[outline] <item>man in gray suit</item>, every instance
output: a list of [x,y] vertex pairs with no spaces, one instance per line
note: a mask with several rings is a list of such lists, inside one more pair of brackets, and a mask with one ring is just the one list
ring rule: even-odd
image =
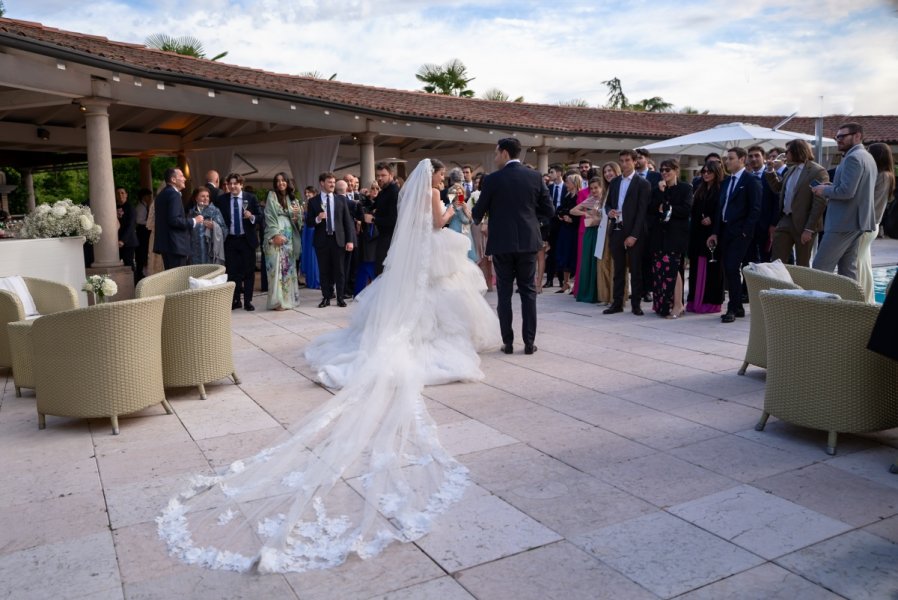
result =
[[863,232],[875,229],[873,194],[878,169],[873,158],[862,144],[863,132],[861,125],[856,123],[845,123],[839,127],[836,137],[838,149],[844,153],[843,159],[836,169],[833,184],[817,184],[812,190],[827,200],[827,210],[824,222],[824,234],[813,263],[813,268],[830,273],[838,266],[838,273],[857,280],[857,257],[859,242]]

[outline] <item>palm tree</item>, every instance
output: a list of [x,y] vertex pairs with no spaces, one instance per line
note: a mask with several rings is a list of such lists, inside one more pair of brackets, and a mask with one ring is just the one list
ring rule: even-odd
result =
[[452,59],[443,65],[425,64],[421,66],[415,76],[420,81],[424,82],[423,91],[430,93],[466,97],[474,97],[474,91],[467,88],[468,83],[476,78],[469,77],[465,66],[459,59]]
[[564,101],[558,101],[558,106],[569,107],[590,107],[589,103],[585,99],[577,98],[572,99]]
[[510,98],[506,93],[496,88],[491,88],[482,93],[481,97],[486,100],[507,102],[510,101],[517,102],[519,103],[524,101],[524,97],[520,96],[512,100]]
[[664,101],[661,97],[656,96],[651,98],[643,99],[637,103],[628,107],[632,110],[646,112],[670,112],[673,107],[672,103]]
[[[144,44],[148,47],[178,54],[203,59],[207,58],[201,41],[194,37],[190,36],[173,37],[163,33],[157,33],[147,37]],[[209,60],[216,61],[224,57],[229,53],[225,51],[213,57]]]

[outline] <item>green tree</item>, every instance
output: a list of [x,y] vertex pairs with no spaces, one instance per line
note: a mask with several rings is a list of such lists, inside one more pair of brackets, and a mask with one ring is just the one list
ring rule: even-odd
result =
[[705,110],[701,111],[698,109],[689,105],[685,105],[687,106],[682,107],[678,112],[682,114],[709,114],[709,110]]
[[[157,33],[147,37],[145,41],[145,46],[160,50],[193,57],[203,59],[207,58],[202,42],[193,36],[172,37],[164,33]],[[219,60],[225,57],[229,53],[225,51],[209,59],[215,61]]]
[[6,16],[5,15],[5,8],[3,0],[0,0],[0,17]]
[[335,80],[337,76],[337,73],[333,73],[330,77],[325,77],[324,74],[316,70],[299,73],[299,76],[303,77],[307,77],[315,79],[328,80],[328,81]]
[[602,82],[608,89],[608,101],[604,108],[623,110],[627,110],[630,106],[629,102],[623,91],[621,82],[619,78],[616,77]]
[[560,101],[558,103],[559,106],[568,107],[588,107],[591,105],[584,99],[579,98],[575,98],[570,100]]
[[459,59],[452,59],[443,65],[427,64],[421,66],[415,76],[420,81],[424,83],[423,90],[429,93],[466,97],[473,97],[475,92],[466,86],[476,78],[468,76],[467,68]]

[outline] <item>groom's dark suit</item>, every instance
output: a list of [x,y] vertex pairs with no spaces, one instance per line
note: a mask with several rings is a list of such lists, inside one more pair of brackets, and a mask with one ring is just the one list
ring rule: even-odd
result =
[[497,310],[504,345],[510,345],[513,341],[511,298],[515,280],[521,296],[522,316],[522,337],[526,346],[532,346],[535,338],[537,321],[536,314],[536,290],[535,285],[536,255],[542,243],[539,222],[540,218],[550,219],[554,213],[547,189],[539,173],[522,165],[519,161],[509,161],[502,169],[484,177],[481,184],[481,194],[472,212],[473,219],[477,224],[489,212],[489,229],[485,253],[492,256],[497,278],[498,305]]
[[728,298],[727,313],[740,316],[745,315],[741,299],[741,264],[755,231],[756,225],[761,213],[762,189],[760,181],[746,169],[736,181],[734,174],[725,178],[721,185],[719,204],[720,208],[719,217],[714,224],[714,234],[718,235],[727,287]]
[[[646,247],[646,213],[651,196],[652,186],[647,179],[641,177],[634,172],[631,176],[621,207],[623,216],[619,225],[622,229],[612,229],[609,247],[614,267],[612,308],[622,308],[624,300],[625,276],[628,258],[629,262],[631,287],[631,302],[634,312],[640,310],[640,303],[644,292],[642,270],[642,254]],[[624,177],[620,175],[611,181],[605,208],[606,212],[618,209],[620,192]],[[636,243],[628,249],[624,245],[628,237],[636,238]]]
[[[319,267],[322,295],[325,300],[330,300],[336,291],[337,301],[343,301],[345,288],[345,278],[344,261],[346,252],[345,245],[353,242],[354,222],[348,206],[345,197],[332,193],[331,198],[333,205],[328,212],[326,204],[323,191],[309,200],[305,226],[314,228],[313,240]],[[334,214],[332,231],[328,231],[327,220],[315,221],[322,211]]]

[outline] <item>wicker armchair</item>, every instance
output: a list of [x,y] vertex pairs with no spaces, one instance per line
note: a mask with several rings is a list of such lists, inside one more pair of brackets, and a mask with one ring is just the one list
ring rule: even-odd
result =
[[[173,413],[165,398],[162,382],[161,345],[161,330],[165,298],[157,296],[150,298],[115,302],[43,316],[33,322],[31,331],[34,353],[34,370],[39,428],[46,428],[46,415],[82,418],[110,418],[114,435],[119,433],[118,417],[160,403],[168,414]],[[140,365],[140,375],[136,376],[129,366]]]
[[162,328],[162,349],[163,383],[166,388],[196,386],[199,390],[201,399],[206,399],[205,384],[226,377],[231,377],[236,384],[241,383],[234,368],[232,349],[231,316],[231,306],[235,284],[231,282],[200,289],[189,290],[186,276],[180,279],[184,286],[176,290],[176,281],[157,279],[152,286],[140,285],[152,279],[161,278],[172,272],[197,267],[185,267],[161,273],[141,280],[136,291],[138,297],[144,297],[150,288],[157,294],[163,283],[168,288],[165,294],[166,300]]
[[[39,313],[44,315],[79,307],[78,292],[68,285],[47,280],[27,277],[23,277]],[[0,290],[0,367],[13,367],[12,356],[8,340],[6,324],[25,319],[25,313],[19,298],[14,294],[4,290]]]
[[805,267],[786,265],[794,283],[785,282],[759,274],[746,267],[742,270],[748,291],[751,311],[749,322],[749,338],[743,364],[737,374],[744,375],[749,364],[763,368],[767,368],[767,346],[765,320],[759,300],[759,292],[768,289],[806,289],[838,294],[843,300],[863,301],[865,297],[863,291],[856,281],[843,276]]
[[188,289],[188,278],[193,277],[199,279],[210,279],[226,272],[225,267],[220,265],[202,264],[174,268],[143,278],[137,285],[135,289],[135,298],[163,295]]
[[828,431],[827,454],[835,454],[838,432],[857,433],[883,430],[898,426],[898,363],[867,350],[866,346],[879,310],[878,306],[855,301],[782,295],[767,291],[759,295],[767,326],[767,376],[763,414],[755,429],[762,431],[770,415],[796,425]]

